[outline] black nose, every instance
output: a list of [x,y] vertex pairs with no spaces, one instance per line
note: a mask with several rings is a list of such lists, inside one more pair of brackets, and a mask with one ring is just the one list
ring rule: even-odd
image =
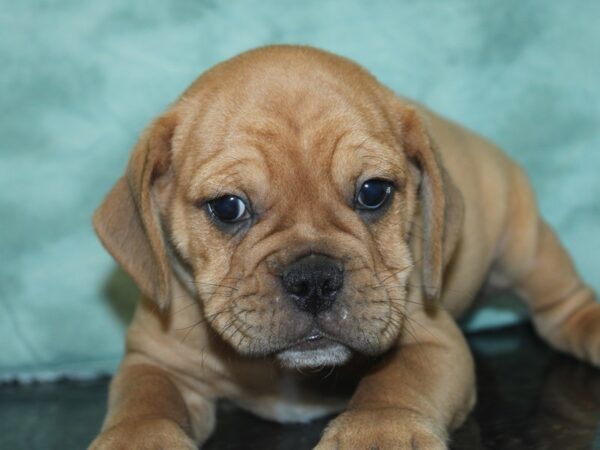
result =
[[338,293],[342,289],[344,273],[332,259],[323,255],[311,254],[292,263],[285,272],[283,278],[283,285],[299,309],[315,314],[328,309],[332,306]]

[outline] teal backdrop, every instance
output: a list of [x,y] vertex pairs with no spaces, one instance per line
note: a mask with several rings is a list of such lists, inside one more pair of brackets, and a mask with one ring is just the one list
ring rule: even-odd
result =
[[[84,377],[114,370],[122,353],[124,331],[136,301],[136,289],[99,244],[89,223],[94,209],[123,170],[130,150],[141,130],[203,70],[246,49],[272,43],[308,43],[350,57],[370,69],[382,82],[475,130],[499,144],[529,171],[545,217],[556,227],[587,281],[600,290],[600,5],[598,1],[502,0],[393,1],[323,0],[295,1],[263,0],[234,1],[200,0],[54,0],[0,1],[0,379],[52,379],[62,375]],[[472,319],[470,327],[500,325],[514,320],[523,313],[501,305],[484,311]]]

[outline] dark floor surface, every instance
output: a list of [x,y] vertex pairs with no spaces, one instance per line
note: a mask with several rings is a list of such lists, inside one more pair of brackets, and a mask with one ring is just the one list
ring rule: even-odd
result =
[[[563,450],[600,449],[600,371],[566,356],[551,351],[534,334],[528,324],[505,329],[472,334],[469,339],[477,363],[479,400],[476,408],[463,427],[452,436],[451,449],[505,449],[509,450],[534,449],[559,449]],[[59,450],[84,449],[98,430],[105,411],[107,379],[91,382],[67,382],[26,386],[12,385],[0,386],[0,449],[11,450]],[[282,426],[256,418],[224,402],[219,409],[217,431],[204,448],[208,450],[252,449],[279,450],[311,449],[317,441],[328,420],[320,420],[307,425]]]

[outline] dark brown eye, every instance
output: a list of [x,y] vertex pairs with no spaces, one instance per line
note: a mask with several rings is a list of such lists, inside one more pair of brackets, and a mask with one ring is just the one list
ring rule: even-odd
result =
[[356,204],[359,209],[375,210],[383,206],[392,195],[393,187],[392,183],[382,180],[372,179],[367,181],[361,186],[356,199]]
[[222,222],[229,223],[239,222],[248,218],[249,217],[247,205],[241,198],[233,195],[225,195],[208,202],[208,210],[215,218]]

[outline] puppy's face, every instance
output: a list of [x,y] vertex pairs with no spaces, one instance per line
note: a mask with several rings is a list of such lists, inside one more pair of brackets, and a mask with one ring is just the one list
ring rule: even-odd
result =
[[397,336],[402,323],[406,278],[412,263],[406,239],[412,216],[414,189],[407,161],[376,102],[367,94],[357,102],[346,86],[321,74],[290,72],[277,83],[264,85],[263,79],[284,68],[258,66],[241,85],[221,87],[218,97],[189,114],[175,159],[172,193],[162,207],[171,239],[182,259],[188,263],[208,321],[221,336],[243,354],[276,354],[285,364],[297,366],[343,363],[353,350],[371,355],[387,348]]
[[398,337],[404,321],[408,277],[414,264],[409,250],[410,230],[414,217],[418,177],[403,148],[384,100],[385,91],[368,74],[349,62],[326,54],[271,54],[264,51],[219,65],[192,85],[178,103],[167,139],[169,156],[155,158],[152,174],[148,176],[155,216],[159,216],[163,244],[171,249],[167,260],[202,304],[207,323],[242,355],[275,355],[284,365],[300,367],[342,364],[355,352],[373,355],[387,350]]

